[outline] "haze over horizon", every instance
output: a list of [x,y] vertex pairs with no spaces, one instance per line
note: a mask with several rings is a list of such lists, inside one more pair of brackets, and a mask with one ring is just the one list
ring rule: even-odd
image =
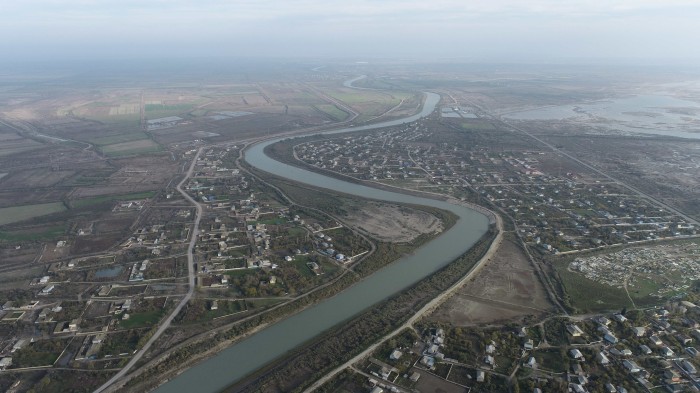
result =
[[244,1],[205,0],[96,1],[86,0],[28,0],[19,2],[4,1],[0,7],[0,34],[5,37],[0,46],[8,61],[89,60],[181,58],[293,57],[302,58],[325,57],[408,58],[412,59],[453,58],[489,61],[555,61],[563,59],[636,59],[656,62],[697,61],[700,57],[700,48],[696,43],[700,33],[700,2],[685,0],[656,1],[650,0],[576,1],[533,0],[529,1],[501,0],[486,2],[470,0],[403,1],[397,0],[380,1],[360,0],[355,2],[311,0],[287,1],[270,0]]

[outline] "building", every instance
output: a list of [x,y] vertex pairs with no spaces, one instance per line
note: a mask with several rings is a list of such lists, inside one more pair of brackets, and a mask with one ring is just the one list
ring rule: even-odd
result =
[[606,341],[612,344],[616,344],[618,341],[618,340],[614,335],[610,333],[606,333],[604,336],[605,341]]
[[573,324],[569,324],[565,326],[567,330],[572,337],[579,337],[583,335],[584,333],[577,325]]
[[644,327],[633,327],[632,329],[635,336],[638,337],[643,337],[646,332],[646,328]]
[[577,349],[571,349],[569,352],[571,357],[578,360],[579,359],[583,359],[583,354]]
[[688,360],[683,360],[681,363],[682,368],[686,371],[691,374],[695,374],[697,371],[693,364],[687,361]]
[[623,360],[623,365],[629,372],[633,373],[637,373],[643,370],[642,369],[636,362],[635,362],[631,360]]
[[661,354],[665,357],[674,357],[675,355],[674,351],[668,347],[666,346],[665,346],[660,349]]
[[2,357],[4,358],[0,359],[0,370],[4,370],[11,366],[12,364],[12,357]]
[[403,354],[402,352],[397,349],[390,354],[390,359],[393,360],[397,360],[401,358]]

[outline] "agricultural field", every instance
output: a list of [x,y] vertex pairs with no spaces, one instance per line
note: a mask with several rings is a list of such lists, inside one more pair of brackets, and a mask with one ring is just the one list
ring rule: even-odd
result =
[[122,133],[111,135],[101,136],[87,139],[87,141],[96,145],[101,146],[116,144],[120,143],[136,141],[150,138],[145,133],[141,132],[128,133]]
[[33,150],[42,148],[45,145],[30,139],[23,138],[15,134],[8,134],[0,133],[0,157],[8,156]]
[[0,225],[4,225],[25,220],[32,218],[59,212],[67,210],[63,202],[52,202],[54,203],[49,203],[33,205],[13,206],[15,207],[0,208]]
[[[356,120],[359,123],[372,120],[377,117],[407,101],[411,100],[414,94],[401,92],[395,92],[387,93],[383,92],[366,90],[360,91],[347,88],[336,88],[325,90],[329,96],[339,100],[353,108],[360,114]],[[414,110],[417,105],[413,105]]]
[[347,113],[334,105],[328,104],[321,105],[315,105],[314,107],[326,114],[334,120],[339,121],[343,121],[348,117],[348,113]]
[[140,154],[157,152],[162,150],[161,146],[152,140],[148,139],[138,140],[118,143],[102,146],[100,149],[106,156],[119,156]]

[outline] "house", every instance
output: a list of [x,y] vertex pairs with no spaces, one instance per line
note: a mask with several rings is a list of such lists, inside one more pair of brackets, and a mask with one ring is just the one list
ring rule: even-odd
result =
[[11,353],[13,353],[21,349],[26,345],[27,341],[26,339],[20,339],[14,344],[11,350]]
[[604,336],[604,340],[612,344],[615,344],[619,341],[618,340],[614,335],[610,333],[606,333]]
[[434,365],[435,361],[433,357],[429,356],[423,356],[421,360],[421,363],[429,368],[432,368]]
[[484,362],[489,365],[491,366],[495,366],[495,360],[493,356],[489,355],[488,355],[484,358]]
[[606,392],[611,393],[616,393],[617,391],[617,390],[614,385],[610,383],[606,383],[604,386]]
[[646,332],[646,328],[644,327],[633,327],[632,330],[633,330],[633,334],[637,337],[643,337]]
[[609,364],[610,362],[609,358],[602,352],[600,352],[596,357],[596,359],[600,364],[604,366]]
[[518,336],[521,338],[523,338],[527,336],[527,328],[525,327],[521,327],[518,332]]
[[403,354],[402,352],[397,349],[390,354],[390,359],[392,360],[396,360],[400,359]]
[[685,350],[689,355],[693,357],[697,357],[699,353],[697,349],[693,347],[686,347]]
[[370,392],[371,393],[383,393],[384,391],[383,389],[377,386],[375,386],[375,388],[374,386]]
[[678,341],[684,345],[688,345],[692,343],[692,339],[689,337],[681,334],[677,334],[675,337]]
[[656,335],[652,335],[649,339],[653,345],[659,346],[663,345],[663,343],[661,339],[657,336]]
[[641,371],[642,369],[637,363],[632,360],[623,360],[623,365],[629,372],[633,373],[637,373]]
[[666,382],[668,384],[680,382],[681,381],[681,377],[679,373],[675,370],[673,369],[669,369],[664,371],[664,378]]
[[531,356],[528,360],[526,364],[527,366],[531,368],[536,368],[537,366],[536,358]]
[[583,354],[577,349],[571,349],[569,352],[571,357],[578,360],[579,359],[583,359]]
[[583,335],[584,333],[577,325],[573,324],[569,324],[565,326],[567,330],[572,337],[579,337]]
[[586,391],[581,384],[572,384],[571,387],[574,393],[586,393]]
[[611,322],[609,319],[604,316],[600,316],[595,319],[596,323],[597,322],[601,325],[606,326],[610,324]]
[[409,379],[413,382],[417,382],[419,379],[421,375],[417,372],[413,372],[410,376]]
[[652,350],[646,345],[643,344],[639,346],[639,348],[642,354],[647,355],[651,354],[652,352]]
[[492,343],[487,346],[485,352],[488,354],[493,354],[495,352],[496,348],[494,344]]
[[285,256],[285,261],[290,262],[293,260],[293,257],[288,255],[289,256]]
[[528,350],[532,350],[534,347],[534,342],[533,340],[528,338],[524,343],[523,345],[524,349]]
[[12,357],[2,357],[4,358],[0,359],[0,370],[4,370],[11,366],[12,364]]
[[695,329],[691,331],[691,335],[696,338],[696,339],[700,341],[700,329]]
[[661,354],[665,357],[669,357],[668,358],[676,356],[673,350],[666,346],[665,346],[660,349]]
[[624,315],[620,314],[617,314],[613,315],[613,320],[614,318],[617,322],[622,323],[626,322],[628,320]]
[[477,370],[476,375],[476,381],[479,382],[484,382],[485,378],[485,374],[484,371],[480,370]]
[[681,363],[681,367],[686,371],[691,374],[695,374],[697,371],[693,364],[684,359]]
[[426,353],[432,355],[436,354],[439,350],[439,346],[436,344],[431,344],[426,351]]

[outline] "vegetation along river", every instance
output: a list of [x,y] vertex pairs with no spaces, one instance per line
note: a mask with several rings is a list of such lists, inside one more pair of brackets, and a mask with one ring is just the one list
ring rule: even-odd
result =
[[[447,231],[410,254],[380,270],[344,291],[336,295],[268,327],[233,345],[211,358],[191,368],[157,389],[157,393],[216,392],[252,373],[306,341],[421,280],[451,262],[470,248],[488,230],[488,218],[482,214],[469,208],[440,201],[382,190],[343,181],[279,162],[264,154],[264,148],[283,139],[277,138],[256,144],[246,151],[244,160],[258,169],[302,183],[367,198],[385,201],[429,206],[450,211],[459,217],[457,223]],[[365,126],[329,131],[323,134],[331,134],[374,129],[412,122],[431,113],[439,101],[439,95],[426,92],[427,96],[421,112],[410,117]]]

